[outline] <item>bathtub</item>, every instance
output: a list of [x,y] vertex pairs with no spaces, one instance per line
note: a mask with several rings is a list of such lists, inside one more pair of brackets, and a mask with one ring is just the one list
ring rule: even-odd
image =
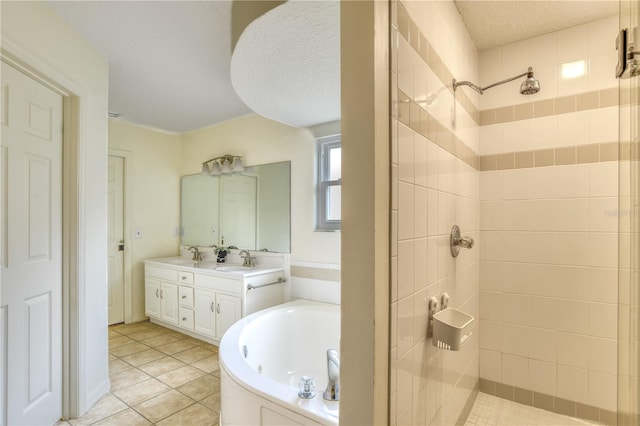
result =
[[[324,400],[322,395],[327,383],[326,349],[339,349],[340,314],[338,305],[302,300],[298,300],[273,307],[250,315],[242,319],[226,331],[220,344],[219,351],[221,386],[221,425],[280,425],[313,424],[337,425],[339,413],[338,402]],[[314,377],[317,395],[312,399],[298,398],[299,378],[306,375]]]

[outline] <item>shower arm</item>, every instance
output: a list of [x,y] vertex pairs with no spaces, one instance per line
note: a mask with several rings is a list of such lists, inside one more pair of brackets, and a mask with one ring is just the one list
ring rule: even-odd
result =
[[500,81],[484,87],[481,87],[472,83],[468,81],[461,81],[453,80],[453,90],[455,91],[458,86],[464,85],[470,87],[480,94],[482,94],[486,90],[502,84],[510,82],[522,77],[526,76],[532,72],[532,67],[528,67],[528,71],[510,78],[506,79]]

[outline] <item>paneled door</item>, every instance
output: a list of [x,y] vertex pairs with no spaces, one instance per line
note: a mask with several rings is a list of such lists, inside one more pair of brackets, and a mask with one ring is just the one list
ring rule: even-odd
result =
[[61,96],[2,62],[1,100],[0,117],[1,122],[0,213],[1,239],[0,346],[2,359],[0,365],[3,394],[0,399],[2,406],[2,423],[10,425],[52,425],[60,418],[62,410],[62,310],[61,305],[62,283],[61,213],[62,181],[62,122],[63,100]]
[[124,243],[123,218],[124,212],[123,208],[124,180],[124,157],[109,156],[108,163],[108,281],[108,325],[124,322],[124,284],[123,265]]

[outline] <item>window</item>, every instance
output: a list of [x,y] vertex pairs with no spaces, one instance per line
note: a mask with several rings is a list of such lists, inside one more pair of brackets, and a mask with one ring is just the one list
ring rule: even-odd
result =
[[340,135],[321,137],[317,139],[316,212],[316,231],[333,231],[340,230],[341,222],[341,139]]

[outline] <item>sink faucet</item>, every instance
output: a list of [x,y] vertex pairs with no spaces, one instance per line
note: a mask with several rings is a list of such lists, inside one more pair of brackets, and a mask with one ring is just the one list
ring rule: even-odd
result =
[[193,252],[193,256],[192,260],[195,261],[202,261],[202,254],[196,246],[190,246],[188,249],[188,250]]
[[335,349],[327,349],[327,359],[328,381],[326,389],[323,394],[323,399],[331,401],[339,401],[339,394],[340,362],[338,354]]
[[256,258],[251,257],[250,252],[247,250],[242,250],[238,253],[243,259],[243,265],[241,266],[248,267],[253,267],[255,266],[254,259]]

